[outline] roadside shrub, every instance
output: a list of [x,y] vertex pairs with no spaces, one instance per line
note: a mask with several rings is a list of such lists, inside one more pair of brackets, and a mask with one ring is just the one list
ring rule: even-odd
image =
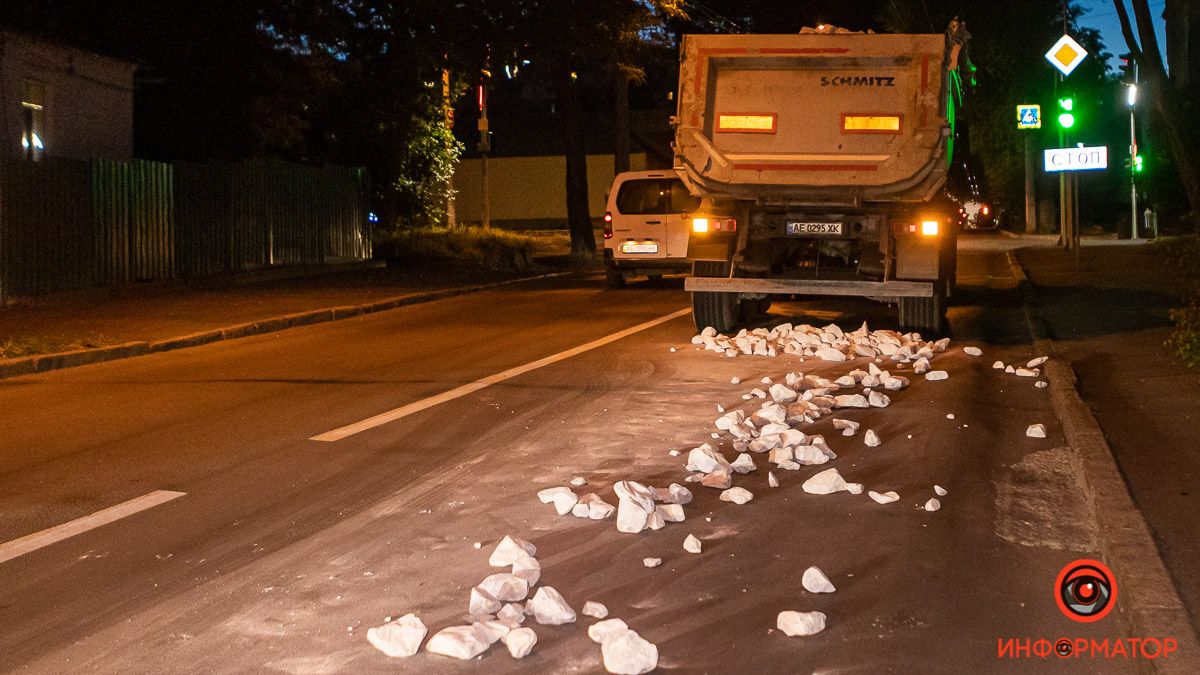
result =
[[495,270],[521,270],[531,268],[535,237],[496,229],[486,229],[479,227],[428,227],[395,230],[376,245],[377,255],[385,259],[399,261],[441,262],[466,267],[474,267]]
[[1190,299],[1186,305],[1171,311],[1170,315],[1175,327],[1167,343],[1188,367],[1200,367],[1200,238],[1193,236],[1166,242],[1159,244],[1164,263],[1178,272],[1183,285],[1184,297]]

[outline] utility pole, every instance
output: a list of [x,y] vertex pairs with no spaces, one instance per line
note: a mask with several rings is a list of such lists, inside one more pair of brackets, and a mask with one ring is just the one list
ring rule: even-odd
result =
[[1127,102],[1130,114],[1130,160],[1129,167],[1131,203],[1131,239],[1138,240],[1138,212],[1136,180],[1138,157],[1138,149],[1136,135],[1136,106],[1138,91],[1138,78],[1137,63],[1131,54],[1122,54],[1123,69],[1127,78]]
[[491,222],[489,166],[489,154],[491,150],[491,135],[487,113],[487,92],[486,77],[490,74],[484,70],[484,76],[478,86],[478,103],[480,114],[478,125],[480,136],[477,148],[481,155],[482,203],[482,212],[481,217],[482,225],[485,229],[490,228]]
[[1025,186],[1025,218],[1026,226],[1025,230],[1027,234],[1034,234],[1038,231],[1037,214],[1036,187],[1035,175],[1036,167],[1033,149],[1033,138],[1031,133],[1024,133]]

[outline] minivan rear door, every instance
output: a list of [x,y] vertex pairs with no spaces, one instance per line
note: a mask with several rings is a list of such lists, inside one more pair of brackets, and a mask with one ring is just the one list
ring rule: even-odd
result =
[[678,177],[665,175],[661,177],[650,177],[627,180],[620,185],[617,193],[613,227],[614,235],[614,256],[621,258],[638,258],[687,257],[689,223],[685,218],[699,206],[699,199],[691,196]]

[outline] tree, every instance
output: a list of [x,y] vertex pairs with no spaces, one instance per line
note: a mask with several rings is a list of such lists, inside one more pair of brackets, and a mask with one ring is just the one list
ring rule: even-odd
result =
[[1121,25],[1123,36],[1131,53],[1139,65],[1140,77],[1149,85],[1151,101],[1164,126],[1171,154],[1185,191],[1193,218],[1200,214],[1200,167],[1196,160],[1197,148],[1195,134],[1186,111],[1186,102],[1181,100],[1179,92],[1171,83],[1161,56],[1152,15],[1147,0],[1131,0],[1136,22],[1136,33],[1123,0],[1113,0]]

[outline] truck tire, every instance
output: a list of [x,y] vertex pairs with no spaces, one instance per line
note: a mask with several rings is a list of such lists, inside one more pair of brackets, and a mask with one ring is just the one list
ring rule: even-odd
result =
[[936,292],[932,297],[905,297],[899,299],[899,321],[902,326],[936,335],[940,335],[945,329],[945,301],[941,292]]
[[[698,332],[710,326],[721,333],[731,330],[737,322],[740,308],[736,293],[692,292],[693,319]],[[696,261],[693,266],[693,277],[723,277],[728,275],[728,263],[721,261]]]
[[625,276],[618,270],[611,268],[606,268],[606,286],[610,289],[618,289],[623,288],[626,284]]

